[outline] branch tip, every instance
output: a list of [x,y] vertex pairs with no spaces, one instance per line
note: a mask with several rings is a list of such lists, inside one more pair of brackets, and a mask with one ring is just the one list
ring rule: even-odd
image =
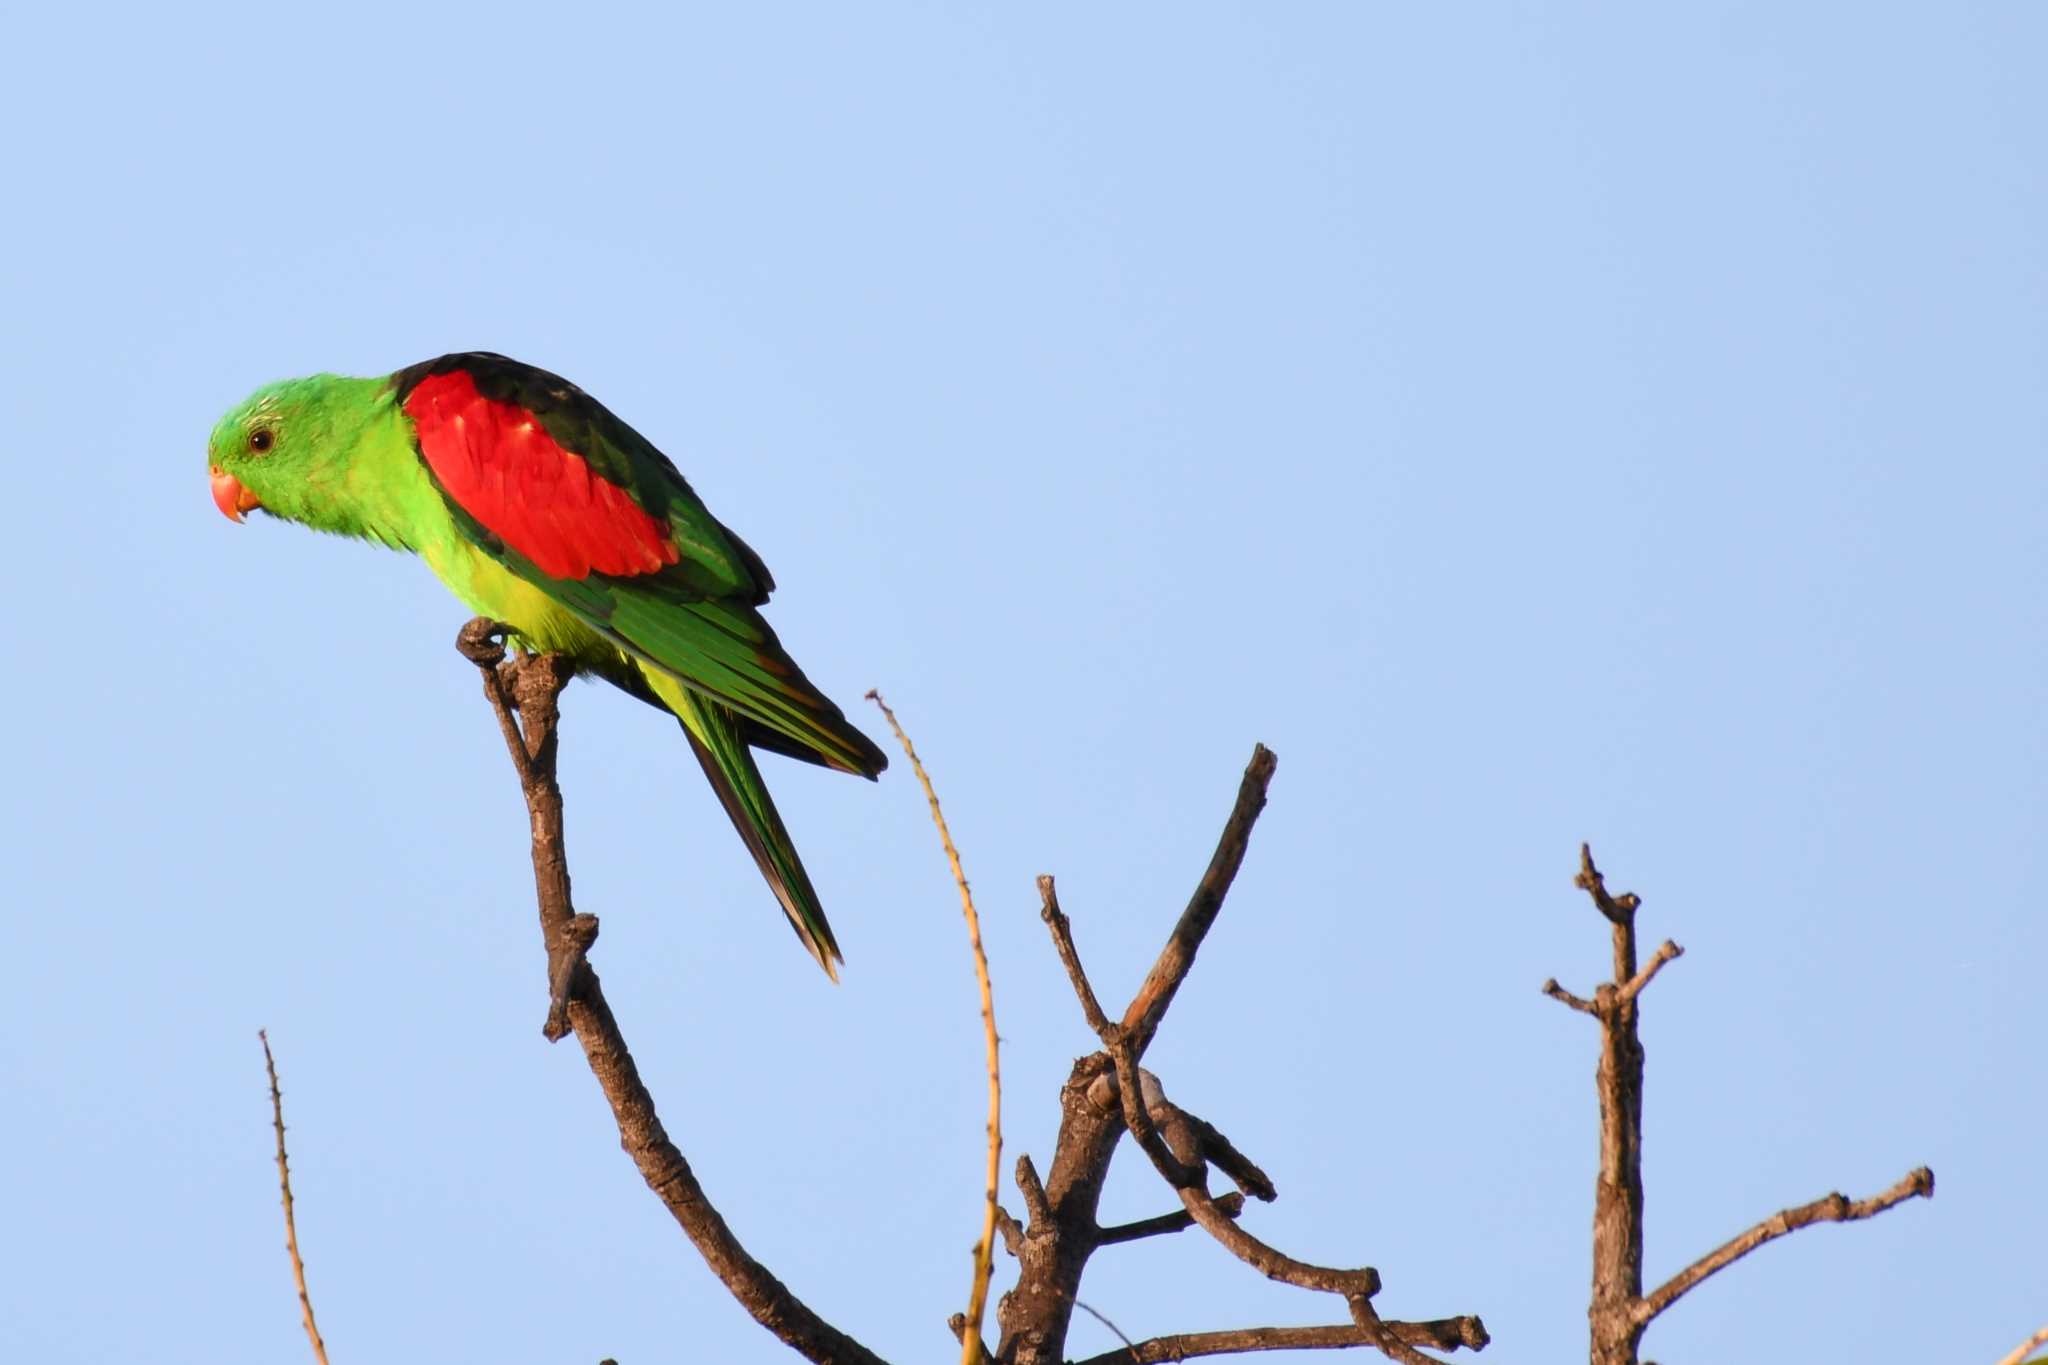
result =
[[1580,867],[1574,879],[1574,885],[1586,891],[1604,917],[1617,924],[1629,923],[1642,902],[1635,893],[1623,893],[1618,896],[1610,895],[1605,885],[1604,876],[1594,863],[1589,844],[1581,842]]
[[1635,999],[1665,965],[1684,954],[1683,947],[1668,939],[1659,946],[1648,963],[1618,991],[1619,998],[1625,1002]]
[[1579,1012],[1595,1016],[1601,1013],[1599,1006],[1574,994],[1560,985],[1554,977],[1544,981],[1541,992],[1545,995]]
[[1079,958],[1071,933],[1071,923],[1059,906],[1054,878],[1049,874],[1042,874],[1036,879],[1041,898],[1041,919],[1047,925],[1057,953],[1067,973],[1089,1027],[1099,1038],[1111,1027]]

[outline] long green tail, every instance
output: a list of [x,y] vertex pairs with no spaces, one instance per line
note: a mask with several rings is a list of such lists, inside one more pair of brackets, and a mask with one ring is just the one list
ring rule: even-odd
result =
[[843,959],[817,896],[758,769],[736,714],[654,669],[642,669],[649,684],[681,722],[709,782],[783,908],[800,941],[833,981],[838,980],[835,965]]

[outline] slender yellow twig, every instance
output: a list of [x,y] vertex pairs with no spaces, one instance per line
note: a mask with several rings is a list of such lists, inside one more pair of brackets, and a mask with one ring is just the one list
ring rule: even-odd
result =
[[962,1337],[962,1365],[979,1365],[986,1355],[981,1330],[992,1272],[1001,1146],[1001,1093],[996,1030],[989,971],[981,937],[979,921],[965,874],[932,784],[911,741],[878,691],[872,690],[866,694],[881,710],[910,761],[926,796],[961,897],[979,986],[981,1015],[984,1028],[988,1075],[987,1162],[982,1230],[975,1250],[974,1273]]
[[2048,1326],[2044,1326],[2001,1359],[1996,1365],[2019,1365],[2032,1351],[2048,1342]]
[[329,1365],[324,1345],[316,1325],[296,1237],[293,1198],[290,1185],[280,1090],[275,1066],[266,1031],[259,1030],[269,1082],[276,1139],[276,1161],[279,1169],[288,1251],[305,1327],[315,1359],[321,1365]]

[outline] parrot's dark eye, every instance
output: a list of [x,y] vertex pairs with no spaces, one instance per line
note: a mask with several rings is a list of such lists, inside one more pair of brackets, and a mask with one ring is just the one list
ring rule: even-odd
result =
[[248,439],[249,448],[253,451],[259,453],[268,452],[273,446],[275,437],[273,431],[267,427],[261,427],[251,432]]

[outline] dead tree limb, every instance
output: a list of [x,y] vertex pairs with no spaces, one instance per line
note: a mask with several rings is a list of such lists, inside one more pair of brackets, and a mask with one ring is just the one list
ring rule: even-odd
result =
[[[1000,1339],[996,1356],[1007,1365],[1061,1365],[1075,1298],[1088,1259],[1101,1241],[1096,1212],[1113,1153],[1124,1126],[1119,1107],[1090,1099],[1090,1087],[1113,1067],[1108,1054],[1098,1051],[1077,1060],[1060,1094],[1061,1119],[1048,1172],[1038,1192],[1043,1208],[1026,1228],[1017,1284],[998,1304]],[[1199,940],[1200,933],[1182,934],[1182,928],[1211,923],[1239,866],[1273,771],[1273,756],[1261,746],[1255,752],[1212,860],[1146,987],[1160,977],[1160,989],[1140,991],[1125,1014],[1127,1031],[1145,1015],[1140,1002],[1156,1001],[1159,1013],[1185,970],[1170,972],[1178,944]],[[1084,1001],[1094,997],[1077,957],[1061,953]],[[1136,1055],[1141,1055],[1158,1018],[1151,1014],[1151,1027],[1132,1037]],[[1029,1204],[1033,1191],[1021,1179],[1028,1170],[1037,1186],[1036,1169],[1020,1159],[1020,1185]],[[1063,923],[1054,898],[1046,896],[1048,925]],[[1184,947],[1176,956],[1191,965],[1193,949]]]
[[880,1357],[820,1317],[747,1252],[703,1191],[684,1156],[668,1137],[586,955],[598,932],[595,918],[574,913],[562,827],[562,798],[556,778],[558,699],[572,672],[565,662],[551,655],[505,657],[500,624],[479,617],[462,627],[457,649],[482,671],[485,693],[498,719],[529,810],[533,861],[551,998],[546,1035],[555,1040],[563,1030],[574,1032],[613,1112],[623,1144],[649,1186],[730,1293],[764,1328],[817,1365],[883,1365]]
[[[1022,1240],[1019,1282],[1000,1307],[1003,1335],[997,1358],[1012,1365],[1046,1365],[1059,1360],[1076,1289],[1088,1258],[1098,1247],[1195,1225],[1266,1277],[1343,1297],[1352,1319],[1348,1324],[1316,1328],[1259,1328],[1154,1338],[1093,1358],[1085,1365],[1176,1360],[1194,1356],[1303,1347],[1375,1347],[1396,1361],[1428,1362],[1415,1346],[1481,1348],[1488,1338],[1476,1316],[1437,1323],[1382,1322],[1369,1302],[1381,1285],[1375,1269],[1323,1267],[1292,1258],[1236,1224],[1243,1196],[1212,1197],[1205,1174],[1212,1163],[1252,1196],[1275,1198],[1272,1182],[1212,1125],[1171,1103],[1154,1076],[1138,1066],[1219,913],[1246,851],[1276,765],[1272,752],[1257,745],[1210,864],[1149,973],[1116,1022],[1105,1013],[1080,957],[1051,877],[1040,877],[1041,914],[1089,1027],[1103,1047],[1077,1062],[1062,1095],[1062,1118],[1048,1183],[1036,1192],[1035,1168],[1020,1160],[1019,1176],[1034,1217]],[[1128,1132],[1184,1206],[1181,1214],[1105,1230],[1094,1221],[1101,1188],[1120,1133]]]
[[1704,1280],[1765,1243],[1817,1222],[1845,1222],[1869,1218],[1911,1197],[1931,1197],[1935,1188],[1932,1170],[1924,1166],[1915,1169],[1886,1190],[1870,1198],[1853,1202],[1837,1191],[1803,1205],[1780,1211],[1705,1255],[1645,1297],[1637,1306],[1636,1316],[1645,1324]]
[[[1107,1246],[1157,1236],[1177,1233],[1195,1225],[1192,1215],[1184,1210],[1100,1229],[1097,1241],[1098,1246]],[[1226,1216],[1234,1219],[1240,1215],[1244,1206],[1243,1192],[1230,1192],[1214,1200],[1216,1208]]]
[[[1116,1022],[1104,1013],[1087,978],[1050,878],[1040,880],[1044,917],[1101,1050],[1078,1060],[1060,1095],[1061,1123],[1047,1177],[1025,1155],[1015,1165],[1027,1223],[1010,1218],[988,1193],[982,1255],[998,1232],[1019,1263],[1019,1281],[997,1309],[1002,1340],[991,1358],[964,1313],[947,1323],[962,1342],[964,1359],[1014,1365],[1060,1365],[1082,1272],[1095,1249],[1197,1226],[1267,1276],[1341,1296],[1350,1312],[1348,1325],[1184,1334],[1130,1343],[1096,1362],[1165,1360],[1302,1346],[1373,1347],[1400,1362],[1430,1362],[1417,1347],[1480,1349],[1488,1337],[1476,1316],[1425,1322],[1382,1322],[1371,1303],[1380,1281],[1373,1268],[1324,1268],[1288,1256],[1237,1225],[1245,1194],[1275,1198],[1272,1181],[1213,1125],[1169,1102],[1154,1076],[1137,1065],[1193,963],[1240,866],[1275,766],[1270,750],[1257,746],[1208,867],[1147,976]],[[550,995],[546,1037],[574,1032],[614,1114],[623,1143],[647,1182],[719,1279],[756,1320],[808,1360],[880,1365],[879,1357],[818,1316],[741,1246],[662,1127],[588,959],[599,923],[574,911],[562,831],[562,800],[555,774],[559,697],[571,670],[552,655],[505,657],[504,627],[480,617],[463,628],[457,648],[478,667],[526,800]],[[1105,1230],[1095,1221],[1101,1191],[1120,1134],[1131,1134],[1182,1201],[1181,1212]],[[1206,1184],[1213,1165],[1243,1191],[1216,1198]]]
[[[1374,1345],[1375,1341],[1356,1325],[1337,1326],[1267,1327],[1161,1336],[1078,1361],[1074,1365],[1157,1365],[1205,1356],[1283,1350],[1343,1348]],[[1476,1317],[1383,1325],[1404,1345],[1445,1350],[1482,1348],[1488,1341]]]
[[1691,1264],[1647,1296],[1643,1294],[1644,1200],[1642,1177],[1642,1111],[1645,1056],[1639,1033],[1639,997],[1663,967],[1684,951],[1668,939],[1638,968],[1635,916],[1641,902],[1635,894],[1610,895],[1587,845],[1583,845],[1576,882],[1611,926],[1613,979],[1598,985],[1590,1001],[1565,990],[1553,978],[1543,983],[1542,993],[1599,1022],[1601,1051],[1596,1076],[1600,1107],[1600,1163],[1596,1183],[1593,1234],[1593,1283],[1589,1316],[1592,1365],[1637,1365],[1642,1337],[1652,1320],[1698,1284],[1765,1243],[1817,1222],[1842,1222],[1871,1217],[1911,1197],[1932,1197],[1935,1177],[1927,1167],[1917,1168],[1881,1194],[1855,1202],[1837,1192],[1771,1216]]

